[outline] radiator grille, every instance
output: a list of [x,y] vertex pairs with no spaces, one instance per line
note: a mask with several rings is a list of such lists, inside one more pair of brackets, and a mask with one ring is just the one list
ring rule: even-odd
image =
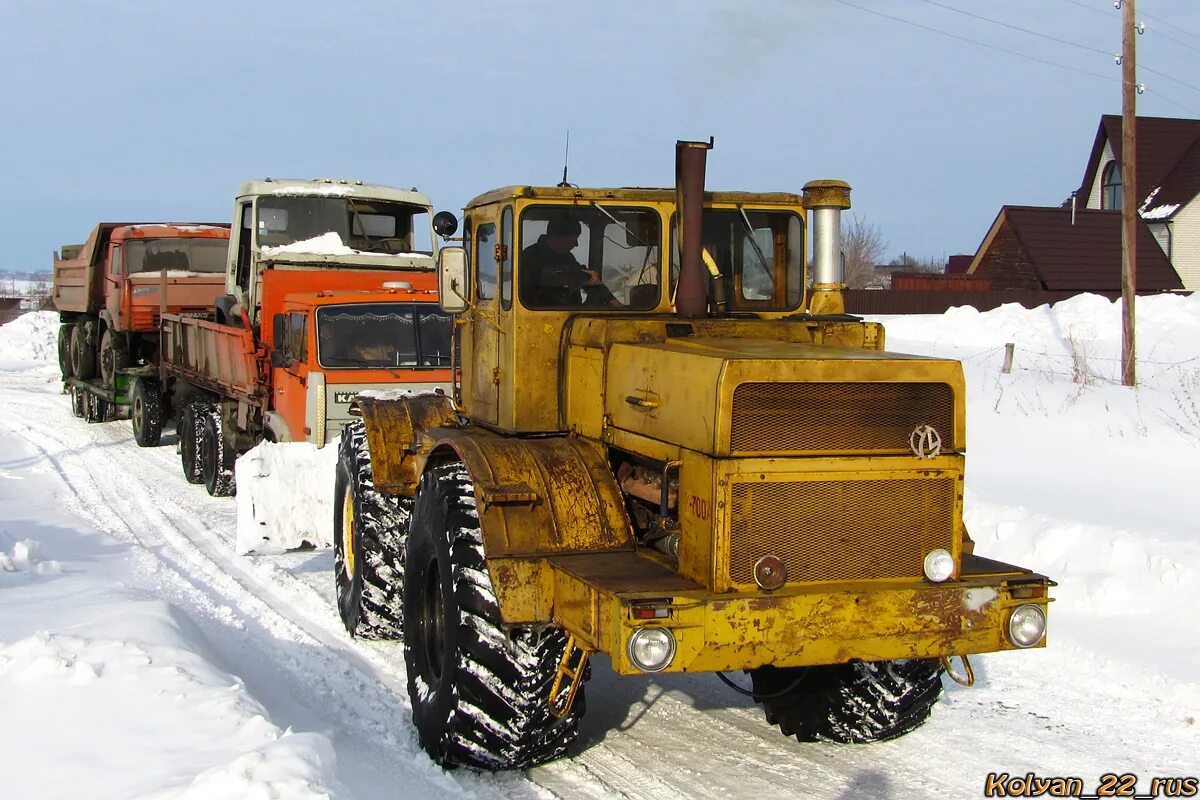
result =
[[730,577],[733,583],[754,584],[753,566],[765,554],[780,556],[787,568],[788,582],[855,580],[859,579],[921,577],[925,553],[936,546],[952,551],[955,509],[954,479],[901,479],[883,480],[735,483],[731,491],[731,532]]
[[954,440],[954,404],[952,388],[943,383],[874,383],[836,382],[830,383],[791,382],[787,383],[743,383],[736,388],[733,395],[731,428],[731,451],[735,454],[793,452],[908,452],[910,434],[918,425],[932,425],[939,433],[945,446],[950,448]]

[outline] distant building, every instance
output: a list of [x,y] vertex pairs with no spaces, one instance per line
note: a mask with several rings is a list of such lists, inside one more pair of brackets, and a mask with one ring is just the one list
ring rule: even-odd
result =
[[[1200,159],[1200,120],[1150,117],[1137,117],[1137,193],[1140,215],[1186,287],[1192,289],[1200,288]],[[1123,121],[1120,116],[1106,114],[1101,120],[1080,188],[1075,193],[1076,204],[1089,209],[1120,211],[1123,185],[1120,170]]]
[[[989,278],[996,288],[1037,288],[1050,291],[1121,291],[1121,255],[1120,210],[1123,185],[1120,166],[1122,125],[1120,116],[1102,116],[1080,186],[1062,207],[1005,206],[1001,209],[967,271]],[[1200,124],[1200,120],[1138,117],[1138,197],[1143,198],[1139,209],[1141,230],[1137,242],[1137,291],[1144,292],[1200,288]]]
[[[993,223],[965,277],[985,278],[993,289],[1021,289],[1057,292],[1120,292],[1122,279],[1121,216],[1107,211],[1085,210],[1073,211],[1069,208],[1004,206]],[[1137,281],[1139,291],[1181,290],[1183,284],[1146,225],[1141,224],[1137,244]]]

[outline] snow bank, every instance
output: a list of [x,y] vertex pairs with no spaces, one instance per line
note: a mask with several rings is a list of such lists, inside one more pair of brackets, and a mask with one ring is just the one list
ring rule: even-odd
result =
[[0,360],[57,362],[57,334],[59,323],[59,314],[53,311],[28,312],[4,325],[0,325]]
[[237,524],[235,548],[238,553],[277,553],[303,546],[329,547],[333,540],[333,487],[337,456],[337,446],[327,446],[319,449],[308,443],[279,444],[263,442],[239,458],[235,465]]
[[204,628],[177,603],[163,597],[153,557],[106,536],[82,518],[60,470],[44,451],[5,431],[0,431],[0,552],[0,790],[3,798],[180,799],[231,800],[256,797],[314,798],[330,796],[338,784],[332,741],[317,733],[295,734],[278,726],[240,678],[230,673]]

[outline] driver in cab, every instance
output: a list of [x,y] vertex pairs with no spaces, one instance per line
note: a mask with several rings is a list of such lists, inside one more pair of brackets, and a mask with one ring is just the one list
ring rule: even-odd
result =
[[586,305],[620,305],[619,301],[601,281],[596,270],[588,269],[578,262],[572,251],[577,246],[581,232],[580,221],[564,216],[556,216],[549,221],[546,232],[539,237],[536,242],[523,250],[521,256],[522,286],[531,306],[552,308]]

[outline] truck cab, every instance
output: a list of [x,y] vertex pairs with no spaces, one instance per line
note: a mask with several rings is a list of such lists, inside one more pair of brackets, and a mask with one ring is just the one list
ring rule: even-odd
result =
[[225,267],[225,293],[245,310],[252,324],[262,324],[262,305],[265,300],[262,275],[269,270],[330,270],[433,271],[437,245],[432,228],[432,208],[428,197],[418,192],[354,180],[325,178],[312,180],[268,179],[245,182],[239,188],[233,212],[233,223]]
[[[323,273],[277,272],[266,275],[264,314],[273,322],[263,341],[271,356],[271,399],[264,421],[270,438],[276,441],[308,441],[320,447],[337,438],[342,427],[352,419],[351,407],[356,395],[366,392],[446,393],[450,392],[454,319],[437,306],[436,278],[432,274],[396,273],[392,274],[346,273],[337,291],[301,290],[300,284],[320,284]],[[359,280],[345,281],[352,274]],[[292,291],[281,284],[293,284]]]

